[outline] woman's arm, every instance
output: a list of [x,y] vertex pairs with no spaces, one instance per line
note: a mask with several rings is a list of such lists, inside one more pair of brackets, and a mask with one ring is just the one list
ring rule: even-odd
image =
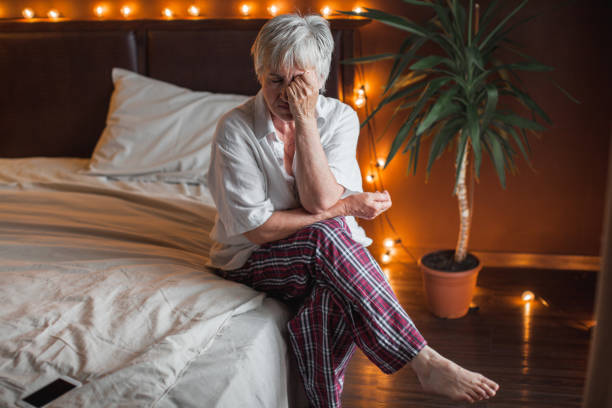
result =
[[296,183],[302,205],[307,211],[313,214],[318,214],[324,212],[337,203],[344,192],[344,187],[339,184],[330,170],[325,152],[322,146],[317,126],[315,109],[318,96],[318,83],[314,71],[310,70],[296,77],[287,89],[288,100],[295,124],[296,162]]
[[368,192],[356,194],[349,196],[337,201],[334,205],[322,212],[315,214],[310,213],[302,208],[282,211],[275,211],[264,224],[250,231],[244,233],[245,237],[255,244],[262,245],[266,243],[286,238],[307,226],[322,220],[339,216],[353,216],[371,220],[392,206],[390,195],[386,192]]

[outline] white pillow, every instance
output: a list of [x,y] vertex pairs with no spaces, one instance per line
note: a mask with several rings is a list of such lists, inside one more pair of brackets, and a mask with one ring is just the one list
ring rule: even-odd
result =
[[122,178],[129,177],[178,182],[204,183],[210,160],[210,146],[218,119],[229,110],[245,102],[249,97],[241,95],[219,94],[207,92],[196,92],[167,83],[149,78],[123,69],[115,68],[111,71],[114,87],[105,128],[94,150],[87,174]]

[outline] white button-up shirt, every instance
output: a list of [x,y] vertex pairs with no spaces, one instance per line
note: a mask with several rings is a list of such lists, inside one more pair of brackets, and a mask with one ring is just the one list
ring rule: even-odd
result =
[[[210,253],[210,266],[221,269],[230,270],[243,266],[251,254],[258,246],[247,239],[243,234],[264,224],[275,211],[286,210],[301,207],[294,177],[286,172],[284,164],[284,144],[278,137],[261,91],[257,95],[223,116],[218,123],[212,145],[210,165],[207,182],[218,211],[211,237],[216,242]],[[323,149],[326,155],[329,167],[337,182],[345,188],[343,197],[363,191],[361,173],[356,158],[356,151],[359,132],[359,120],[356,113],[352,108],[336,99],[319,95],[316,106],[317,124]],[[353,217],[345,217],[354,239],[367,247],[371,241]],[[293,164],[293,174],[298,174],[294,159]]]

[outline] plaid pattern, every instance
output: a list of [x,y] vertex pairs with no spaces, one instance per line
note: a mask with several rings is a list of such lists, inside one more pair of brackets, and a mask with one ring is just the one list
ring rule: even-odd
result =
[[298,312],[288,324],[291,343],[310,403],[315,407],[339,407],[345,369],[357,345],[371,361],[386,373],[393,373],[406,364],[427,344],[401,306],[377,263],[363,246],[353,240],[343,217],[338,217],[313,224],[284,239],[263,245],[253,253],[243,267],[232,271],[222,271],[224,277],[244,284],[282,300],[302,304]]

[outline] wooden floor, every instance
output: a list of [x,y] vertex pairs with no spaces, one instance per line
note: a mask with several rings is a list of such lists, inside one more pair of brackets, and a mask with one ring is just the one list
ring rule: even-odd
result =
[[[488,268],[480,273],[475,300],[479,309],[460,319],[446,320],[434,317],[425,308],[419,273],[415,265],[394,264],[387,268],[387,273],[399,299],[431,346],[443,355],[471,370],[480,372],[499,383],[501,388],[496,397],[486,402],[471,404],[456,403],[437,396],[423,394],[412,371],[407,367],[392,375],[384,375],[359,350],[355,353],[347,371],[342,405],[347,408],[358,407],[506,407],[551,408],[580,407],[586,372],[593,314],[596,272],[586,272]],[[528,289],[535,293],[537,300],[526,308],[520,298],[521,293]]]

